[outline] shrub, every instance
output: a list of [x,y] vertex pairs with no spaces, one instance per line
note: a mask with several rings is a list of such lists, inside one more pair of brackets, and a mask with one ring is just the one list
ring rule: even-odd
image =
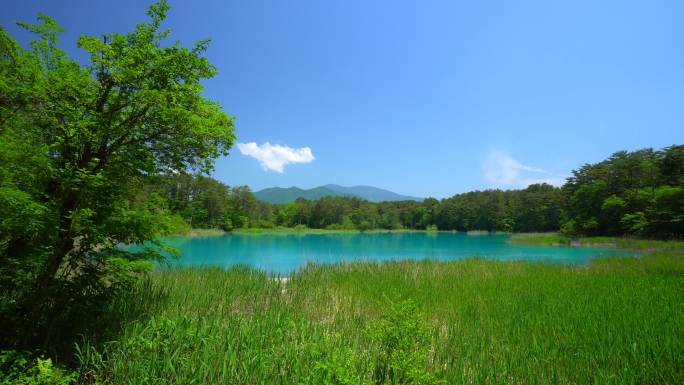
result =
[[392,384],[418,384],[422,385],[438,383],[434,375],[427,370],[428,353],[430,344],[430,331],[413,301],[409,300],[401,300],[397,301],[388,301],[387,311],[383,316],[370,330],[371,338],[376,344],[379,350],[376,358],[373,376],[376,383],[381,384],[387,383]]
[[302,224],[298,224],[292,228],[296,231],[305,231],[309,228],[306,225]]
[[27,385],[65,385],[74,383],[78,377],[77,373],[54,365],[50,358],[46,358],[27,352],[12,350],[7,351],[0,351],[0,372],[3,376],[0,380],[0,385],[18,384]]

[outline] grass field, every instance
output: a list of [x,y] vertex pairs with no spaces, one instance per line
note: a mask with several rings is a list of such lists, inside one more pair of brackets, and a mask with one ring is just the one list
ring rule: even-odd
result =
[[586,266],[562,266],[542,263],[498,262],[476,259],[454,262],[397,262],[381,264],[358,263],[335,266],[309,266],[285,281],[248,269],[191,269],[156,271],[138,285],[135,292],[115,308],[126,321],[118,340],[96,349],[83,342],[79,347],[83,381],[117,384],[374,384],[378,383],[535,384],[684,384],[684,258],[676,253],[662,252],[639,258],[599,259]]

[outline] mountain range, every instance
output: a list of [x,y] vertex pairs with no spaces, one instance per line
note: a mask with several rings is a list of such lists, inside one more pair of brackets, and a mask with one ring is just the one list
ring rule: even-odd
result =
[[259,199],[270,203],[279,204],[291,202],[299,198],[303,198],[309,200],[315,200],[325,196],[332,196],[355,197],[367,200],[372,202],[391,201],[414,200],[423,200],[421,198],[403,195],[387,190],[371,186],[355,186],[347,187],[334,184],[329,184],[309,189],[302,189],[294,186],[288,188],[274,187],[268,188],[255,192],[254,195]]

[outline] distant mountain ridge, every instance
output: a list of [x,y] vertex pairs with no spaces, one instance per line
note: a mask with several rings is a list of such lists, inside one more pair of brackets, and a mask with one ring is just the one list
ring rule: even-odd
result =
[[327,196],[332,196],[355,197],[367,200],[372,202],[391,201],[414,200],[423,200],[421,198],[403,195],[390,191],[371,186],[366,186],[362,185],[347,187],[334,184],[329,184],[309,189],[302,189],[294,186],[289,188],[274,187],[261,190],[254,193],[257,199],[271,203],[278,204],[286,203],[294,201],[299,198],[303,198],[309,200],[315,200]]

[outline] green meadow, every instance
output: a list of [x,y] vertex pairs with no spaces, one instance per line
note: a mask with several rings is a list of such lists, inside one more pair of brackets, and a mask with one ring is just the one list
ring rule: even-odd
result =
[[82,381],[89,383],[130,384],[197,384],[220,383],[277,384],[453,384],[675,384],[684,382],[684,258],[676,253],[658,252],[639,258],[609,258],[578,266],[520,262],[497,262],[478,259],[450,262],[436,261],[310,265],[285,280],[246,268],[156,270],[136,285],[133,292],[112,306],[113,318],[122,321],[117,339],[95,348],[82,340],[77,350]]

